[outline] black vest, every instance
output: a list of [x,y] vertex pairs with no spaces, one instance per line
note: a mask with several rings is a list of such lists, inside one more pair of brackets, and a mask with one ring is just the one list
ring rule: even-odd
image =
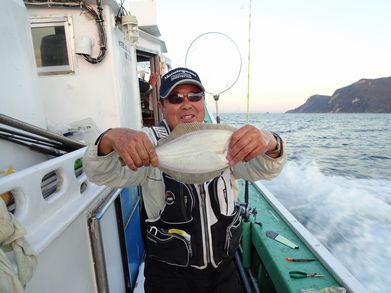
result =
[[[165,187],[165,206],[157,219],[147,219],[146,213],[143,213],[144,238],[147,249],[147,256],[172,265],[186,267],[190,265],[201,269],[206,267],[210,262],[215,268],[225,260],[230,260],[238,248],[242,233],[240,210],[238,206],[234,206],[233,212],[228,215],[228,200],[233,201],[232,195],[229,199],[226,192],[232,193],[228,170],[210,181],[197,185],[180,183],[163,172],[162,177]],[[152,127],[157,139],[169,134],[166,126]],[[227,204],[221,205],[222,200]]]

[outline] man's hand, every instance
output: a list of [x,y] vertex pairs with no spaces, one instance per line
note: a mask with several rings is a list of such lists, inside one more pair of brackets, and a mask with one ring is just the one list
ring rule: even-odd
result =
[[262,131],[255,127],[251,125],[246,125],[234,132],[230,140],[227,157],[230,167],[242,161],[248,162],[258,156],[267,152],[275,149],[277,145],[277,142],[272,134],[268,131]]
[[114,150],[131,170],[136,171],[139,167],[152,165],[155,168],[158,164],[158,159],[154,147],[147,134],[141,131],[137,131],[125,128],[113,128],[104,134],[99,144],[99,153],[104,154],[108,154]]
[[157,82],[158,76],[158,74],[156,73],[151,73],[149,80],[149,84],[153,87],[155,87]]

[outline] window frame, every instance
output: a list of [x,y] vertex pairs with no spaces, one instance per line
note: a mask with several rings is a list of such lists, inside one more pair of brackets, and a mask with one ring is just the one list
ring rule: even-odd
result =
[[[58,75],[67,74],[71,74],[75,73],[74,50],[74,46],[73,42],[74,38],[72,16],[53,16],[51,17],[30,17],[30,22],[31,30],[34,28],[40,28],[62,26],[64,27],[65,36],[67,49],[68,65],[42,66],[36,65],[38,74],[40,76]],[[35,48],[33,43],[34,52],[35,52]],[[35,59],[35,53],[34,56]]]

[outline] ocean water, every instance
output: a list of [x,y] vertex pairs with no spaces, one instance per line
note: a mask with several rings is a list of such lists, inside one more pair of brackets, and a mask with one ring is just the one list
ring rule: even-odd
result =
[[[279,133],[287,143],[288,162],[281,174],[271,181],[262,182],[306,228],[367,288],[369,292],[390,292],[391,286],[391,114],[270,114],[258,113],[250,115],[250,123],[262,129],[269,129]],[[221,122],[240,127],[246,123],[246,114],[221,113]]]

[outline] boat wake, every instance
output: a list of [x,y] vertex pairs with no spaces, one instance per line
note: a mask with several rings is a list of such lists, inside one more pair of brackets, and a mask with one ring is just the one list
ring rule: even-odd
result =
[[390,268],[391,258],[391,200],[391,185],[389,180],[382,180],[349,178],[338,176],[323,175],[316,162],[302,162],[288,162],[282,173],[272,181],[262,182],[281,202],[336,258],[340,260],[355,277],[371,292],[387,292],[391,286]]

